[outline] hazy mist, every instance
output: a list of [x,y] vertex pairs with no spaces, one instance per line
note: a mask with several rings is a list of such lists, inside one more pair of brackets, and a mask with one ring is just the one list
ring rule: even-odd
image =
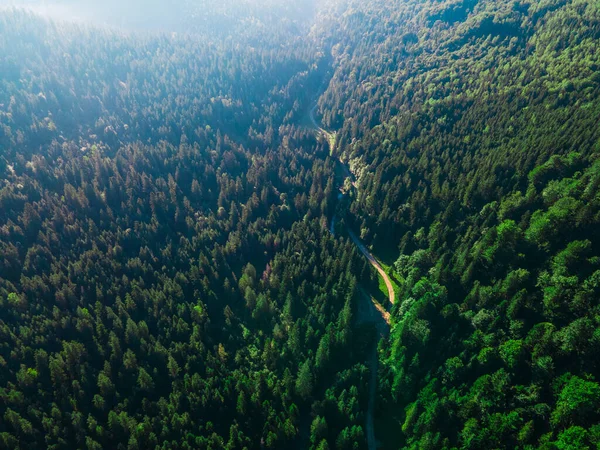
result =
[[295,22],[311,15],[315,0],[300,0],[284,6],[279,2],[272,0],[105,0],[101,2],[96,0],[0,0],[0,7],[12,7],[25,8],[56,20],[78,21],[107,26],[143,30],[182,31],[207,31],[231,28],[251,18],[270,26],[273,21],[286,22]]

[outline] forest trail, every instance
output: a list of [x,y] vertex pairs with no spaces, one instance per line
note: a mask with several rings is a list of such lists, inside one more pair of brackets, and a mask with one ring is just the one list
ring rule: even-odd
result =
[[[366,323],[373,323],[377,331],[377,338],[373,344],[368,363],[370,373],[368,403],[365,427],[367,442],[369,450],[377,450],[377,442],[375,434],[374,415],[377,387],[378,359],[377,349],[380,339],[389,333],[390,321],[390,315],[386,308],[378,302],[362,288],[360,288],[361,295],[366,301],[359,302],[358,317],[359,322]],[[389,301],[392,306],[395,302],[395,294],[392,283],[382,266],[347,225],[347,230],[353,242],[367,259],[383,278],[387,288]],[[317,122],[314,116],[317,105],[316,101],[309,114],[310,120],[317,134],[325,136],[332,153],[335,142],[335,135],[322,128]],[[353,179],[352,174],[346,164],[340,159],[338,159],[347,177],[351,179],[353,188],[358,189],[357,184]],[[330,232],[334,234],[336,215],[333,216]]]
[[[388,297],[391,305],[395,304],[395,293],[393,286],[389,277],[377,259],[374,257],[350,228],[347,228],[349,235],[355,244],[370,263],[378,272],[382,277],[386,285],[388,292]],[[316,102],[309,114],[310,119],[317,133],[324,135],[330,144],[335,140],[335,135],[322,128],[317,122],[314,116],[314,113],[317,107]],[[340,160],[339,161],[349,179],[352,178],[352,174],[346,165]],[[389,313],[379,305],[379,306],[383,311],[379,310],[384,318],[389,325]],[[356,183],[353,179],[352,184],[354,188],[358,188]],[[332,222],[332,230],[335,222],[335,216]]]
[[375,434],[374,417],[376,403],[378,364],[378,353],[377,355],[378,344],[381,338],[387,336],[389,332],[389,313],[366,292],[363,288],[359,288],[360,293],[365,301],[359,302],[358,313],[358,318],[360,323],[370,323],[374,324],[377,332],[377,338],[372,344],[367,362],[370,374],[368,397],[368,401],[365,425],[365,429],[368,447],[369,450],[377,450],[377,442]]
[[[389,277],[381,265],[373,255],[369,251],[355,234],[353,231],[348,228],[348,232],[355,244],[363,254],[367,258],[371,264],[379,273],[382,277],[386,285],[388,292],[388,296],[389,300],[392,305],[395,303],[395,292],[393,286]],[[388,325],[389,323],[389,313],[388,315]]]
[[321,133],[325,135],[328,141],[332,137],[332,133],[330,133],[326,130],[319,126],[319,125],[316,121],[314,115],[314,113],[318,105],[316,102],[315,104],[311,110],[310,109],[309,117],[314,127],[317,131],[319,133]]

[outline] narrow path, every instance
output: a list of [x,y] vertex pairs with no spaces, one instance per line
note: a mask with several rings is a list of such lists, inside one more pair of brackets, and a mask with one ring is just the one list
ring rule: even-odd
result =
[[369,251],[362,243],[358,237],[348,227],[348,232],[355,244],[376,270],[377,270],[384,280],[388,291],[388,296],[389,300],[392,305],[395,303],[395,292],[393,286],[389,277],[381,265]]
[[359,292],[364,301],[359,302],[357,314],[359,323],[369,323],[374,325],[377,332],[377,339],[372,343],[367,362],[370,375],[369,381],[368,400],[365,422],[365,433],[369,450],[377,450],[377,443],[375,434],[374,417],[376,402],[378,366],[378,359],[377,350],[380,339],[389,333],[389,313],[377,302],[361,287],[359,287]]
[[336,217],[334,214],[333,220],[332,218],[330,229],[330,233],[335,237],[335,227]]
[[320,133],[324,134],[326,137],[328,141],[332,136],[333,135],[321,127],[319,125],[316,121],[314,115],[314,113],[319,104],[315,103],[309,114],[310,119],[315,129]]
[[[359,303],[359,322],[373,323],[376,327],[378,336],[371,351],[368,362],[370,374],[368,402],[365,425],[366,437],[369,450],[377,450],[374,421],[374,413],[376,401],[378,362],[377,349],[380,339],[389,333],[390,315],[386,309],[362,288],[360,288],[361,295],[365,301]],[[384,279],[388,292],[388,297],[391,305],[395,304],[395,293],[390,279],[381,265],[349,227],[346,228],[352,240],[361,252]],[[317,104],[310,111],[309,116],[316,132],[324,136],[329,144],[331,152],[335,141],[335,136],[320,126],[315,119],[314,114]],[[356,182],[352,179],[352,175],[346,164],[339,160],[346,174],[352,181],[352,186],[358,190]],[[332,220],[330,231],[334,234],[336,215]]]
[[[389,277],[381,265],[373,255],[369,251],[355,234],[348,227],[348,232],[355,244],[372,265],[383,278],[387,288],[389,301],[393,305],[395,302],[395,293],[393,286]],[[334,135],[323,128],[318,124],[314,116],[314,113],[317,107],[316,103],[311,110],[309,116],[314,127],[317,132],[324,135],[330,144],[334,138]],[[340,162],[346,174],[351,178],[351,174],[347,166],[340,160]],[[331,228],[333,229],[336,218],[334,216]],[[353,188],[357,188],[356,182],[352,181]]]
[[[314,117],[314,113],[318,105],[316,103],[310,111],[309,117],[317,134],[323,135],[326,139],[330,146],[330,151],[333,151],[333,147],[335,142],[335,135],[326,130],[319,125]],[[338,161],[342,168],[347,178],[350,178],[352,186],[356,189],[358,189],[357,183],[354,179],[353,175],[346,164],[339,158]]]

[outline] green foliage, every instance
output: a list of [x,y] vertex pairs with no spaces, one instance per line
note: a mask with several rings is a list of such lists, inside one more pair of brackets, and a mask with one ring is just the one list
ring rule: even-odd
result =
[[154,387],[154,383],[152,377],[143,369],[145,368],[140,368],[138,377],[137,382],[140,388],[145,391],[151,391]]
[[297,393],[302,399],[307,400],[312,393],[313,389],[313,376],[310,362],[308,359],[303,363],[301,364],[299,369],[295,387]]
[[579,423],[583,424],[590,421],[600,410],[600,385],[592,381],[587,381],[576,376],[571,376],[559,393],[555,410],[552,415],[551,419],[552,423],[557,424]]
[[509,368],[514,369],[521,359],[523,354],[523,344],[521,340],[510,340],[500,345],[499,352],[501,357],[505,363]]
[[[363,448],[366,439],[361,427],[367,403],[368,380],[353,335],[357,278],[368,266],[349,241],[334,239],[323,225],[334,214],[336,203],[335,166],[326,143],[300,124],[324,80],[330,59],[294,17],[294,24],[272,23],[266,28],[257,17],[271,19],[271,11],[248,19],[249,9],[241,8],[244,24],[232,35],[146,33],[141,35],[44,20],[24,11],[0,10],[0,149],[0,305],[5,313],[0,321],[0,448],[35,448],[285,448],[309,446],[304,426],[316,410],[327,426],[311,444],[316,448]],[[299,10],[282,2],[280,11]]]
[[[49,22],[19,11],[0,11],[0,305],[5,313],[0,323],[0,448],[93,448],[364,448],[369,378],[353,327],[357,317],[357,283],[367,281],[371,272],[350,241],[327,233],[332,215],[349,225],[392,265],[401,279],[389,338],[380,345],[376,417],[384,417],[395,448],[559,448],[594,448],[600,445],[600,255],[599,66],[600,13],[595,1],[443,0],[319,2],[313,19],[296,18],[297,5],[268,5],[292,20],[276,25],[251,5],[234,33],[142,36]],[[323,126],[333,129],[330,145],[301,125],[322,85],[325,90],[315,109]],[[344,160],[352,174],[336,182],[336,159]],[[348,194],[338,203],[338,186]]]
[[[395,270],[405,280],[393,311],[391,339],[380,350],[380,415],[393,417],[398,448],[594,448],[593,428],[600,419],[592,405],[595,385],[600,378],[598,335],[600,308],[598,301],[600,179],[597,118],[600,111],[599,56],[589,52],[599,44],[600,16],[594,1],[486,1],[462,2],[409,0],[396,5],[377,1],[353,2],[324,35],[331,38],[343,32],[334,76],[319,106],[324,124],[337,130],[337,150],[357,178],[358,194],[353,197],[346,217],[376,251],[396,259]],[[590,384],[574,388],[566,374]],[[565,387],[574,400],[570,406],[561,393]],[[442,420],[435,413],[438,402],[445,406]],[[446,293],[436,298],[424,285]]]
[[555,443],[556,448],[560,450],[565,450],[576,449],[587,450],[591,447],[587,445],[587,433],[585,429],[578,426],[574,426],[567,429],[560,433],[558,439]]
[[526,230],[525,235],[527,239],[541,246],[547,247],[551,241],[555,241],[557,231],[563,228],[572,228],[577,226],[577,217],[583,206],[582,202],[576,200],[570,197],[566,197],[559,200],[546,211],[538,210],[533,214],[529,228]]
[[319,446],[315,448],[320,448],[322,443],[326,442],[326,438],[328,433],[328,427],[324,417],[316,416],[311,425],[310,434],[310,440],[313,446]]

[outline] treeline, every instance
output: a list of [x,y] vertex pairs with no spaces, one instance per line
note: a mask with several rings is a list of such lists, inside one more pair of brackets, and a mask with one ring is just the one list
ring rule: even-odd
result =
[[320,56],[306,44],[254,49],[228,41],[217,43],[198,37],[139,36],[53,24],[19,12],[0,14],[0,66],[4,75],[0,82],[1,137],[0,175],[0,448],[178,449],[195,448],[363,448],[368,373],[360,345],[362,337],[353,334],[357,275],[368,271],[350,241],[332,238],[326,224],[335,207],[334,165],[324,144],[316,141],[312,132],[294,125],[309,107],[311,88],[321,84]]
[[594,2],[581,0],[527,1],[418,1],[388,2],[377,1],[333,3],[320,19],[328,25],[320,37],[332,46],[336,72],[319,108],[324,124],[338,130],[337,152],[358,178],[358,193],[346,218],[393,266],[394,274],[403,281],[401,294],[393,315],[395,324],[388,342],[381,347],[379,418],[393,417],[377,429],[387,448],[512,448],[531,449],[596,448],[600,442],[598,342],[600,245],[598,237],[598,122],[600,90],[598,47],[600,35],[600,11]]

